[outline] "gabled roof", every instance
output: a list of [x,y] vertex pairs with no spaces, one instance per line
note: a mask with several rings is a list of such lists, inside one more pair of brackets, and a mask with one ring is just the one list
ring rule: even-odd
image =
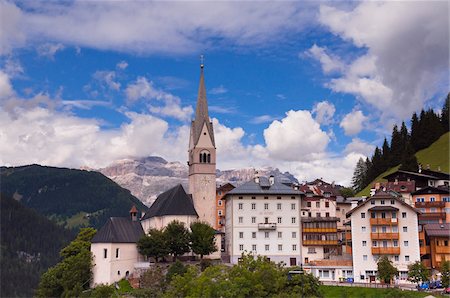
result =
[[433,176],[440,179],[441,180],[450,180],[450,174],[448,173],[438,171],[434,171],[427,169],[423,169],[420,171],[424,174]]
[[449,194],[450,192],[448,188],[444,188],[438,187],[440,188],[428,186],[426,187],[425,187],[410,194],[414,195],[433,194]]
[[411,176],[423,178],[435,180],[438,180],[438,178],[434,176],[420,173],[407,171],[402,170],[398,170],[396,171],[383,177],[385,179],[389,179],[390,177],[394,177],[400,173],[405,174]]
[[213,146],[215,147],[215,142],[213,129],[213,125],[209,118],[208,109],[208,105],[206,95],[206,90],[204,82],[203,63],[201,66],[200,82],[199,85],[197,101],[195,119],[192,121],[191,128],[193,138],[193,142],[194,146],[198,143],[204,124],[206,124]]
[[273,184],[271,185],[266,177],[259,177],[259,183],[256,183],[254,179],[251,180],[234,189],[227,193],[227,195],[249,194],[253,194],[258,195],[258,194],[279,195],[299,195],[304,193],[294,189],[286,185],[275,180]]
[[198,216],[193,204],[192,198],[185,191],[182,185],[178,183],[178,185],[159,195],[142,219],[143,220],[153,217],[165,216],[170,215],[189,215]]
[[446,237],[448,238],[450,234],[450,223],[446,223],[442,224],[428,224],[424,225],[424,228],[427,235],[433,237]]
[[123,217],[110,217],[106,223],[96,234],[92,239],[92,243],[134,243],[138,241],[144,234],[142,227],[140,222],[136,221],[131,221],[131,219]]

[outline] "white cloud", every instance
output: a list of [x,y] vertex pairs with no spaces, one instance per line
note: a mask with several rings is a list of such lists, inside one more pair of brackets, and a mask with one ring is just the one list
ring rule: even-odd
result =
[[222,85],[219,86],[211,89],[208,93],[216,95],[217,94],[224,94],[228,92],[228,90]]
[[0,55],[9,54],[13,48],[23,46],[26,41],[26,34],[24,31],[22,20],[23,20],[23,14],[19,8],[15,4],[5,1],[0,1]]
[[310,160],[324,152],[329,142],[329,138],[326,132],[322,131],[319,124],[313,119],[309,111],[294,111],[292,110],[286,113],[286,117],[279,121],[277,120],[271,123],[268,128],[264,130],[264,136],[270,156],[276,159],[290,161],[303,161]]
[[348,11],[324,5],[320,5],[319,21],[330,29],[330,31],[358,47],[367,49],[366,53],[347,65],[341,77],[331,80],[328,86],[334,91],[354,94],[361,99],[381,111],[383,118],[387,117],[408,118],[413,111],[417,111],[424,106],[425,102],[437,94],[442,94],[448,91],[449,32],[448,1],[416,2],[389,1],[385,2],[372,1],[359,3],[356,7]]
[[[129,83],[125,91],[128,101],[131,103],[141,99],[149,100],[149,110],[154,113],[165,116],[170,116],[182,121],[189,121],[193,113],[193,108],[190,106],[181,107],[181,102],[180,98],[172,94],[156,88],[155,89],[153,81],[148,81],[145,77],[138,77],[136,81],[132,83]],[[165,104],[161,106],[155,104],[154,100],[161,101]]]
[[127,68],[128,67],[128,63],[126,61],[122,61],[118,63],[117,63],[116,67],[119,69],[123,70]]
[[235,107],[231,107],[229,106],[225,107],[219,106],[209,106],[208,108],[210,112],[213,112],[221,114],[233,114],[237,112]]
[[351,142],[346,145],[344,152],[347,153],[356,153],[361,154],[365,156],[370,156],[373,152],[375,148],[375,146],[367,143],[362,140],[358,138],[353,138]]
[[326,48],[317,46],[315,43],[311,48],[306,51],[305,54],[318,60],[321,64],[323,72],[327,74],[332,72],[341,71],[344,69],[344,63],[340,61],[341,60],[337,57],[326,53]]
[[97,71],[93,74],[93,78],[103,84],[104,83],[109,88],[116,91],[119,91],[121,86],[120,82],[116,82],[116,72],[114,71]]
[[45,57],[49,59],[54,59],[54,55],[59,51],[64,49],[65,48],[63,44],[59,43],[54,44],[52,43],[46,43],[39,46],[38,45],[37,51],[39,56],[41,56]]
[[343,120],[341,122],[339,126],[343,128],[346,135],[355,135],[359,133],[363,128],[363,122],[367,120],[367,118],[360,110],[356,110],[351,112],[344,116]]
[[10,79],[8,75],[4,72],[0,70],[0,100],[5,99],[13,95],[14,93]]
[[327,101],[323,101],[316,103],[313,108],[312,113],[315,114],[315,120],[320,124],[328,125],[333,123],[333,117],[336,110],[334,105],[331,103]]
[[276,121],[276,117],[268,115],[263,115],[255,117],[249,121],[251,122],[249,123],[256,124],[260,124],[274,121],[275,119]]

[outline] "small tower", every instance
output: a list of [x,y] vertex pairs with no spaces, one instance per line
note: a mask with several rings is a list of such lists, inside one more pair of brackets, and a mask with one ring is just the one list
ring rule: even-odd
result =
[[216,210],[215,205],[216,183],[216,150],[214,136],[213,125],[209,118],[208,109],[204,79],[204,65],[202,60],[200,67],[200,78],[197,101],[195,117],[191,124],[189,147],[189,157],[188,161],[189,169],[189,191],[193,198],[194,206],[198,214],[200,220],[207,222],[214,228],[215,222],[215,216]]
[[130,213],[131,221],[136,222],[138,219],[138,215],[137,217],[138,211],[135,205],[133,205],[129,212]]

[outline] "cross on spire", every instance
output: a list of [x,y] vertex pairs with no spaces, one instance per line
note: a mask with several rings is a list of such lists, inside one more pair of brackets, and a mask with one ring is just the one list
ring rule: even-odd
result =
[[203,68],[204,66],[204,55],[200,55],[200,67]]

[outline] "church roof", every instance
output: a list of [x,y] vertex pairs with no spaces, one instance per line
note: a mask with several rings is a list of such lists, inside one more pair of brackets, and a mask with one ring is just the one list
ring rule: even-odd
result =
[[260,194],[283,195],[289,194],[287,195],[299,195],[304,193],[294,189],[286,185],[275,180],[272,186],[269,181],[266,177],[259,177],[259,184],[253,179],[232,190],[227,193],[227,195],[248,194],[254,194],[256,195]]
[[187,194],[181,184],[178,185],[159,195],[141,220],[149,219],[149,218],[162,216],[173,215],[189,215],[198,216],[193,204],[192,197]]
[[197,101],[195,118],[192,122],[191,129],[193,136],[194,145],[198,143],[201,133],[203,127],[205,123],[212,141],[213,146],[215,147],[215,143],[212,123],[209,118],[208,109],[208,105],[206,95],[206,90],[204,80],[203,65],[201,65],[201,70]]
[[136,221],[131,221],[131,219],[124,217],[111,217],[106,223],[96,234],[92,239],[92,243],[134,243],[138,241],[144,234],[142,227],[140,222]]

